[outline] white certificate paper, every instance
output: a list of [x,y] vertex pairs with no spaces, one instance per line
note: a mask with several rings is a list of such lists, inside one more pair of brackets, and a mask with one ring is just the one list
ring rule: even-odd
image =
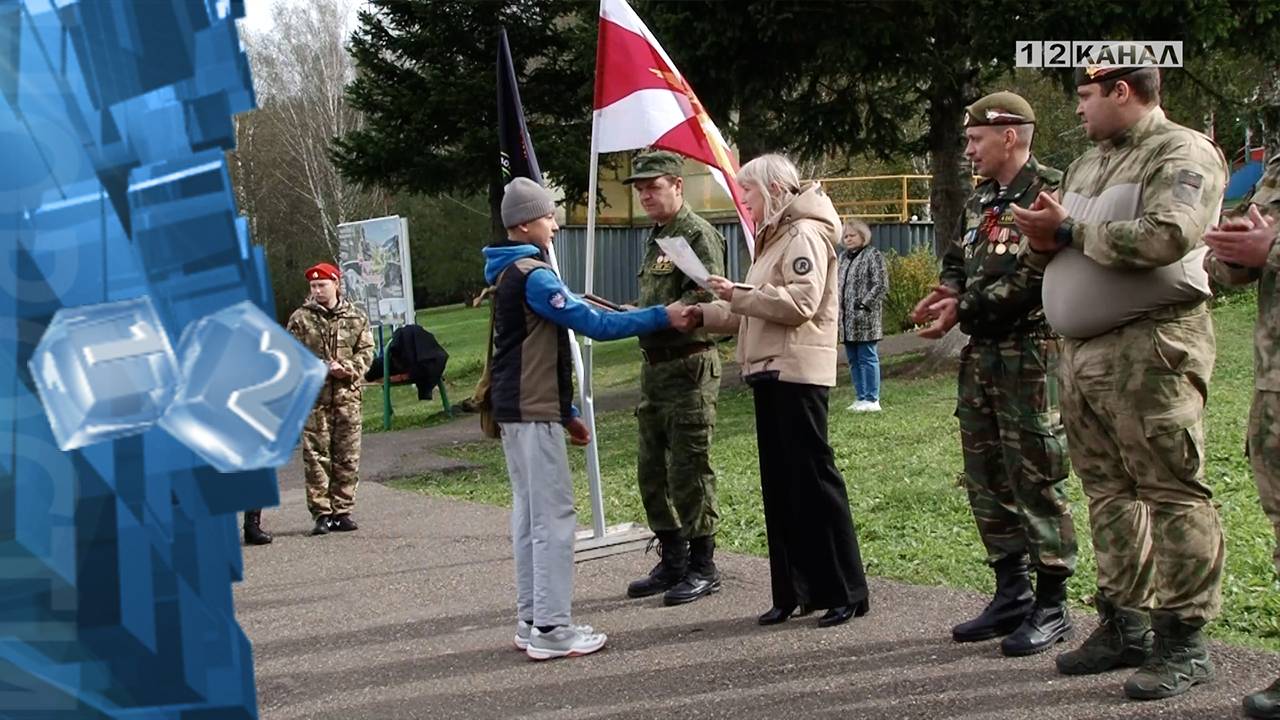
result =
[[655,240],[663,252],[684,274],[704,289],[711,290],[708,283],[709,273],[701,261],[683,236],[672,236]]

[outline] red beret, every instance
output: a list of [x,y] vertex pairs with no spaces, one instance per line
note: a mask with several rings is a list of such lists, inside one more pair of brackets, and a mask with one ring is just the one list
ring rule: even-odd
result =
[[336,282],[340,279],[341,274],[339,270],[331,264],[321,262],[307,269],[306,274],[307,280],[330,279]]

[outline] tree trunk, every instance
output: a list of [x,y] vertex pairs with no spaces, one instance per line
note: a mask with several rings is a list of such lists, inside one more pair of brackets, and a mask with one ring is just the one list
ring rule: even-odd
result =
[[935,231],[935,251],[940,258],[949,245],[958,239],[962,230],[961,219],[963,204],[972,187],[965,165],[961,132],[964,103],[963,86],[937,82],[930,95],[928,112],[930,123],[928,137],[932,178],[930,194],[931,210]]

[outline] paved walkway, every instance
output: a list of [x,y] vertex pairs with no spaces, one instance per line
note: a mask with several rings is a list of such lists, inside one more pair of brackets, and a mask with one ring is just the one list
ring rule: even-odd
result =
[[[505,509],[393,490],[377,482],[450,465],[430,448],[480,438],[474,415],[448,426],[366,435],[358,514],[361,531],[310,538],[297,459],[281,471],[282,507],[266,510],[265,522],[278,538],[271,546],[245,548],[245,580],[235,588],[237,615],[254,646],[259,700],[263,720],[318,718],[694,718],[1056,718],[1174,718],[1204,720],[1240,717],[1241,695],[1270,683],[1280,672],[1280,655],[1215,645],[1219,681],[1175,700],[1152,703],[1127,702],[1119,689],[1125,673],[1068,679],[1054,673],[1051,655],[1016,659],[1002,658],[995,641],[961,646],[950,641],[949,626],[979,611],[987,599],[970,592],[872,579],[871,614],[834,629],[817,629],[812,617],[765,629],[753,621],[769,604],[767,560],[724,553],[717,558],[725,577],[724,591],[688,606],[666,609],[658,598],[627,600],[623,593],[626,582],[647,570],[654,558],[631,553],[579,564],[574,617],[610,634],[609,647],[592,657],[535,664],[513,649],[513,570]],[[1093,628],[1095,620],[1078,612],[1076,645]],[[624,395],[600,404],[629,402]]]

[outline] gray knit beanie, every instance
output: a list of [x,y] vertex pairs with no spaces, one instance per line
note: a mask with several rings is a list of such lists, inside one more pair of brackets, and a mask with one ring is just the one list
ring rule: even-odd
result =
[[505,186],[501,207],[501,215],[504,226],[509,228],[535,220],[554,211],[554,204],[551,194],[544,188],[535,182],[525,177],[517,177]]

